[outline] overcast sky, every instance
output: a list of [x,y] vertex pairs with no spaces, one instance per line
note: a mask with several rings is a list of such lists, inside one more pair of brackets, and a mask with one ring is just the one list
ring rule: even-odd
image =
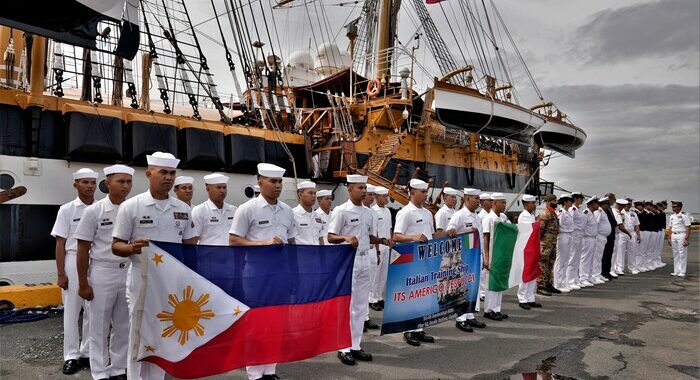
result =
[[[687,210],[700,212],[700,37],[700,1],[694,0],[632,1],[495,0],[497,6],[546,99],[555,103],[586,131],[589,138],[573,159],[557,155],[542,171],[542,177],[568,190],[600,195],[609,192],[638,199],[683,199]],[[317,0],[306,5],[274,12],[283,59],[293,50],[308,49],[310,38],[312,47],[322,39],[337,38],[338,45],[345,50],[347,43],[342,25],[359,14],[362,2],[335,0]],[[448,25],[458,34],[467,32],[451,15],[458,8],[447,0],[442,6],[427,5],[442,35],[457,58],[458,52]],[[232,84],[220,46],[204,40],[205,50],[218,81]],[[513,54],[509,58],[522,104],[530,106],[538,100]],[[403,0],[399,39],[407,44],[416,29],[413,23],[415,16],[410,0]],[[187,1],[195,24],[214,15],[209,0]],[[427,70],[436,70],[426,45],[422,43],[417,55]],[[207,22],[198,27],[204,33],[218,38],[215,22]],[[425,86],[432,75],[417,76],[420,86]],[[505,43],[504,49],[512,53],[509,44]]]

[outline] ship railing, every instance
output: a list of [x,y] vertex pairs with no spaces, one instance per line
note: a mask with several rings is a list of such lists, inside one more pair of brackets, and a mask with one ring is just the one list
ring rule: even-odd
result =
[[[389,48],[376,53],[363,55],[354,58],[356,62],[364,62],[364,65],[358,65],[365,68],[361,73],[368,79],[355,83],[354,87],[362,89],[367,87],[368,83],[376,78],[380,80],[382,89],[376,97],[386,97],[391,96],[396,97],[397,93],[384,91],[387,87],[387,84],[396,83],[401,84],[400,94],[402,99],[410,99],[413,87],[416,83],[413,72],[417,64],[415,57],[414,52],[401,46]],[[383,73],[378,73],[379,68],[387,68],[387,71]],[[351,95],[358,97],[366,95],[364,92]],[[376,77],[380,74],[381,78]]]

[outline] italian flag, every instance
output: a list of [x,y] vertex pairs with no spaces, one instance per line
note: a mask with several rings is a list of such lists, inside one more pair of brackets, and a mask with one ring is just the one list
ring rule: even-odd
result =
[[539,222],[533,223],[527,223],[511,224],[495,222],[491,236],[491,248],[488,290],[493,291],[504,291],[519,284],[536,279],[540,274],[539,260],[541,253],[540,249]]

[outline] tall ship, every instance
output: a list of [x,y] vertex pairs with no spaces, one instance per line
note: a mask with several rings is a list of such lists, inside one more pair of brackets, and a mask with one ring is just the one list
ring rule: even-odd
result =
[[[482,1],[365,0],[332,4],[337,8],[331,17],[324,2],[290,0],[212,0],[194,3],[183,0],[74,0],[38,7],[19,2],[6,3],[0,13],[0,202],[0,285],[55,281],[54,242],[49,234],[59,206],[75,198],[70,174],[83,166],[98,170],[118,162],[136,167],[133,195],[146,190],[146,154],[167,150],[182,160],[177,174],[195,177],[194,205],[206,200],[202,176],[215,171],[230,175],[228,202],[238,205],[253,197],[257,162],[269,162],[286,168],[282,200],[296,203],[296,182],[309,179],[334,192],[336,205],[346,200],[346,191],[337,191],[348,173],[368,175],[369,183],[390,188],[392,210],[408,202],[408,180],[421,177],[432,185],[426,207],[435,212],[444,186],[505,193],[517,211],[519,193],[544,194],[552,184],[540,179],[539,171],[553,153],[571,156],[585,143],[586,133],[540,92],[496,6]],[[521,77],[530,82],[538,100],[531,106],[523,105],[510,61],[519,63]],[[107,190],[99,177],[98,198]],[[192,14],[206,15],[203,21],[193,22]]]

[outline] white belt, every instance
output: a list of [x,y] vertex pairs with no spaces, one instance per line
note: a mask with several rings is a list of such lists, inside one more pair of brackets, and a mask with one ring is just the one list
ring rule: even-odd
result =
[[98,267],[103,268],[107,268],[128,269],[130,262],[126,261],[126,262],[104,261],[90,261],[90,266]]
[[683,232],[672,232],[672,235],[682,235],[680,234],[685,235],[686,233],[686,231],[681,231]]

